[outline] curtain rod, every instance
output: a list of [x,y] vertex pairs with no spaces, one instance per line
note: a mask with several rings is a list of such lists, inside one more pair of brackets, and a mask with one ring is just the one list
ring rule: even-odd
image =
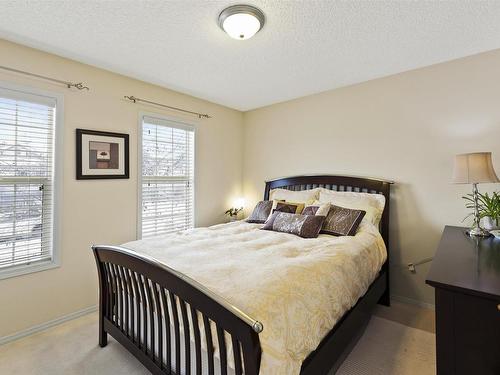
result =
[[68,88],[74,87],[79,90],[83,90],[84,89],[89,90],[89,87],[85,86],[82,82],[76,83],[71,82],[57,79],[50,77],[45,76],[24,71],[4,66],[0,66],[0,69],[29,76],[38,78],[50,81],[64,85]]
[[124,98],[129,100],[135,103],[138,102],[148,103],[149,104],[158,106],[185,113],[196,115],[200,118],[211,118],[211,116],[207,114],[204,114],[179,108],[177,107],[170,106],[163,104],[143,99],[132,96],[124,96]]

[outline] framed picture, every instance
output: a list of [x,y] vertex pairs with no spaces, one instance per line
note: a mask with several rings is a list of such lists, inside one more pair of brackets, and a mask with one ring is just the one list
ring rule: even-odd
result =
[[129,135],[125,134],[81,129],[76,129],[76,180],[91,179],[129,179]]

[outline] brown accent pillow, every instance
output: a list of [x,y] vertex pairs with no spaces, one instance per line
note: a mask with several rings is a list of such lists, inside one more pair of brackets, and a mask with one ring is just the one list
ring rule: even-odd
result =
[[299,203],[285,202],[277,201],[275,209],[274,207],[273,213],[276,212],[283,212],[296,214],[300,214],[304,208],[304,204],[303,203]]
[[355,234],[358,227],[366,212],[362,210],[351,209],[332,205],[324,222],[321,233],[330,234],[338,236],[352,236]]
[[273,203],[273,201],[261,201],[256,204],[256,205],[252,213],[248,219],[247,220],[248,223],[265,223],[268,218],[270,214]]
[[297,235],[303,238],[315,238],[318,236],[323,224],[325,217],[323,216],[318,216],[295,214],[277,211],[272,214],[272,215],[261,229],[293,234]]

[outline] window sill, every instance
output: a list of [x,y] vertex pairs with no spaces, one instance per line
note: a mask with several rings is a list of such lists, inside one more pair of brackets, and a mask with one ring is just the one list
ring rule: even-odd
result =
[[11,267],[9,267],[4,270],[0,270],[0,280],[14,277],[32,273],[39,272],[59,267],[60,263],[54,260],[38,262],[37,263],[28,265],[22,265]]

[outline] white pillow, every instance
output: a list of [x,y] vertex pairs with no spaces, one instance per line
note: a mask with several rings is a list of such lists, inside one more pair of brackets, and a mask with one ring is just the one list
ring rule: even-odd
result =
[[377,227],[378,227],[380,222],[385,205],[385,197],[381,194],[376,194],[357,192],[341,192],[320,188],[319,195],[319,202],[324,204],[328,202],[337,206],[347,208],[364,210],[366,214],[363,220],[367,220]]
[[299,203],[310,204],[317,200],[319,192],[319,188],[311,189],[310,190],[294,191],[278,188],[279,189],[274,189],[270,191],[269,200],[284,200],[288,202],[294,202]]

